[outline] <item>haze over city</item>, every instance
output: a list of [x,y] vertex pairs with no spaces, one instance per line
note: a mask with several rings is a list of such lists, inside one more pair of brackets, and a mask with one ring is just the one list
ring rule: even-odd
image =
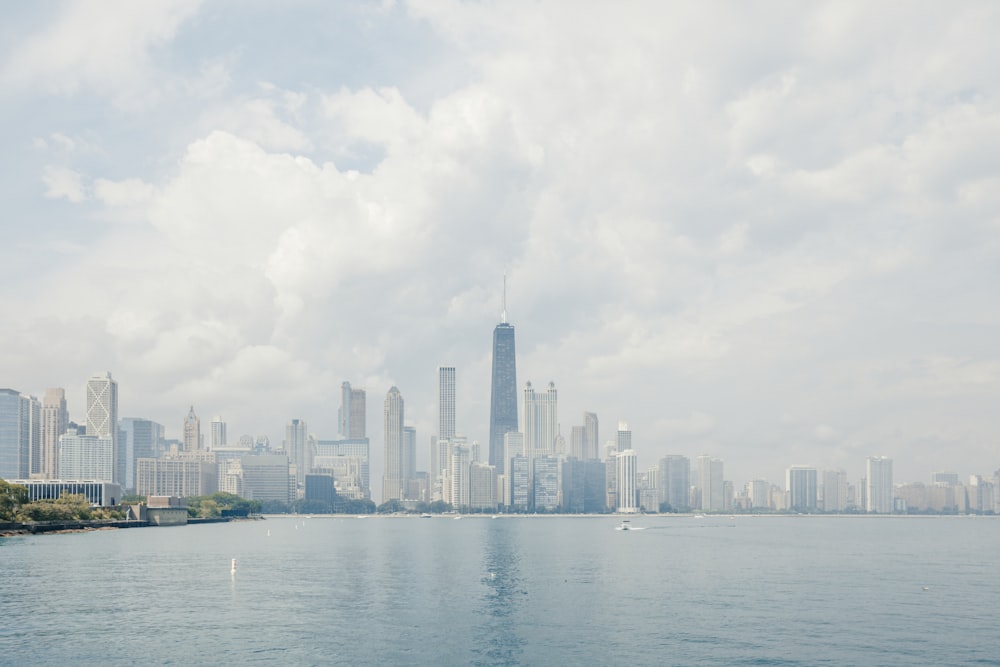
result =
[[457,368],[457,431],[484,445],[489,441],[491,331],[500,318],[503,275],[507,275],[507,317],[517,329],[517,384],[557,385],[563,436],[590,410],[601,418],[602,441],[627,420],[642,469],[669,453],[724,458],[727,480],[781,479],[791,463],[843,469],[857,479],[868,456],[891,457],[896,481],[927,480],[934,470],[989,474],[999,465],[998,267],[1000,263],[1000,118],[996,4],[913,5],[625,4],[355,3],[49,3],[7,7],[0,33],[3,243],[0,247],[1,385],[38,395],[47,387],[66,387],[71,417],[81,420],[86,379],[111,370],[120,387],[120,416],[153,418],[175,439],[191,405],[204,420],[222,414],[234,439],[244,433],[281,440],[287,421],[300,417],[321,438],[335,435],[342,380],[367,390],[373,471],[382,470],[382,398],[394,384],[406,399],[406,421],[418,430],[418,468],[426,470],[430,436],[435,434],[437,366]]

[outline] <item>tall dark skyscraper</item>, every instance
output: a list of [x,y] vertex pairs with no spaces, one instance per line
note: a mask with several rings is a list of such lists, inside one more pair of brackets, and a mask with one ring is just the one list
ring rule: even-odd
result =
[[505,288],[506,282],[505,278],[501,322],[494,328],[491,397],[490,436],[489,463],[495,467],[497,474],[504,474],[506,465],[504,458],[504,434],[518,430],[515,346],[515,328],[507,322]]

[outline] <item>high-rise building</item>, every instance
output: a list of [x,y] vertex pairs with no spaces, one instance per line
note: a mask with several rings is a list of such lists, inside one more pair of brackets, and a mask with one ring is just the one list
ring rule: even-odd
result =
[[31,455],[34,443],[39,442],[39,420],[40,406],[35,398],[12,389],[0,389],[0,479],[28,479],[31,471]]
[[795,465],[790,467],[786,470],[786,489],[789,495],[789,509],[798,512],[815,512],[817,508],[818,489],[817,484],[817,470],[812,467]]
[[40,455],[37,468],[34,472],[46,479],[55,479],[59,478],[58,463],[58,451],[59,437],[65,433],[69,422],[64,388],[47,388],[45,392],[41,407]]
[[393,385],[387,393],[384,403],[384,453],[383,502],[390,500],[400,500],[404,498],[404,470],[405,466],[404,455],[404,400],[397,387]]
[[438,440],[449,440],[454,438],[456,434],[456,367],[447,367],[441,366],[438,370],[439,381],[438,386],[438,411],[439,419]]
[[496,471],[494,466],[474,461],[470,466],[470,491],[469,508],[474,511],[497,511],[497,494]]
[[583,412],[584,423],[583,460],[600,460],[599,441],[599,425],[596,413],[590,412]]
[[296,486],[304,488],[305,475],[311,470],[313,460],[309,446],[308,431],[306,421],[299,419],[291,419],[286,427],[286,448],[291,464],[295,466],[296,473]]
[[200,421],[194,412],[192,405],[183,425],[183,437],[184,451],[189,452],[198,451],[201,447],[201,442]]
[[469,504],[470,492],[470,455],[469,448],[463,444],[455,444],[450,448],[449,463],[447,474],[447,492],[448,496],[445,500],[456,510],[467,508]]
[[213,451],[218,448],[227,446],[227,441],[226,422],[223,421],[221,416],[216,416],[212,421],[210,425],[211,429],[210,440],[211,444],[211,448]]
[[690,507],[690,462],[688,458],[680,455],[667,455],[660,460],[659,471],[657,478],[659,489],[659,502],[668,506],[672,511],[684,511]]
[[892,459],[884,457],[868,457],[866,463],[866,471],[867,491],[865,508],[868,513],[888,514],[893,512],[894,506]]
[[113,482],[116,471],[116,458],[114,454],[114,440],[109,436],[100,436],[75,432],[71,429],[60,437],[59,446],[59,467],[61,479],[83,481],[87,480]]
[[572,426],[571,428],[570,447],[569,456],[582,461],[586,458],[584,454],[584,426]]
[[501,475],[505,474],[507,463],[504,452],[504,435],[509,432],[518,430],[518,423],[515,340],[515,328],[507,322],[506,303],[506,278],[504,284],[504,295],[501,322],[495,327],[493,336],[489,460],[490,464],[496,467],[497,474]]
[[417,442],[416,429],[411,426],[403,426],[403,482],[404,498],[411,499],[418,499],[409,494],[408,491],[410,482],[417,478],[416,463],[416,446]]
[[366,437],[366,390],[352,388],[349,382],[344,381],[341,388],[341,405],[339,409],[339,431],[342,437],[348,439],[361,439]]
[[510,490],[509,494],[510,498],[509,508],[514,511],[528,511],[530,485],[529,482],[529,463],[528,458],[522,455],[515,455],[509,460],[510,468],[508,476]]
[[524,426],[522,430],[524,437],[525,454],[531,460],[539,456],[548,456],[554,453],[555,444],[558,428],[557,392],[554,383],[550,382],[545,393],[536,393],[533,388],[531,382],[527,382],[524,389]]
[[725,502],[723,470],[723,461],[707,455],[697,457],[699,486],[701,497],[700,509],[707,511],[723,511],[725,507]]
[[747,488],[750,504],[752,509],[769,509],[771,505],[770,503],[771,485],[766,479],[754,479],[748,483]]
[[847,493],[848,489],[847,476],[846,471],[842,470],[825,470],[823,473],[823,504],[822,509],[826,512],[842,512],[847,509],[848,503]]
[[632,433],[627,422],[619,421],[618,430],[616,436],[616,444],[618,453],[630,449],[632,449]]
[[532,462],[532,489],[533,507],[535,511],[554,511],[559,505],[559,459],[553,456],[538,456]]
[[120,437],[119,448],[125,452],[126,468],[124,481],[121,485],[125,489],[136,489],[135,477],[136,467],[136,461],[140,458],[157,458],[161,454],[164,438],[164,427],[160,424],[147,419],[137,418],[121,418],[120,423]]
[[120,459],[118,444],[119,435],[118,428],[118,384],[113,380],[110,372],[103,375],[96,374],[88,380],[86,390],[86,435],[111,438],[114,465],[113,478],[106,480],[122,484],[125,470],[124,459]]
[[[618,452],[616,457],[617,465],[617,473],[616,477],[617,489],[618,512],[633,513],[638,510],[637,501],[637,458],[635,450],[630,448]],[[619,431],[620,435],[623,430],[620,426]],[[627,426],[624,430],[628,431]]]

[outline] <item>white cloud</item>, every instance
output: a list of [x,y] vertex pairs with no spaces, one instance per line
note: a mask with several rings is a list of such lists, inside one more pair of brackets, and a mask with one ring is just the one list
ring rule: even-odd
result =
[[43,171],[42,180],[46,187],[45,196],[52,199],[64,198],[73,203],[80,203],[88,198],[87,192],[80,173],[66,167],[48,165]]
[[193,15],[200,5],[200,0],[160,0],[148,3],[136,3],[125,0],[111,0],[97,4],[76,0],[67,4],[58,18],[39,32],[25,37],[15,48],[0,72],[0,80],[9,86],[70,95],[85,86],[110,93],[124,106],[134,106],[151,86],[149,49],[165,46],[173,38],[180,24]]

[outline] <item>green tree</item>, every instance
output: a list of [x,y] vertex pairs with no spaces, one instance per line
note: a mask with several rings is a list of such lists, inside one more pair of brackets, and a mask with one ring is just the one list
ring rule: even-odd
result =
[[23,486],[12,484],[0,478],[0,520],[9,520],[13,519],[20,506],[28,503],[29,496],[27,488]]
[[390,499],[378,506],[376,511],[381,514],[388,514],[401,512],[405,512],[407,511],[400,500],[396,499]]

